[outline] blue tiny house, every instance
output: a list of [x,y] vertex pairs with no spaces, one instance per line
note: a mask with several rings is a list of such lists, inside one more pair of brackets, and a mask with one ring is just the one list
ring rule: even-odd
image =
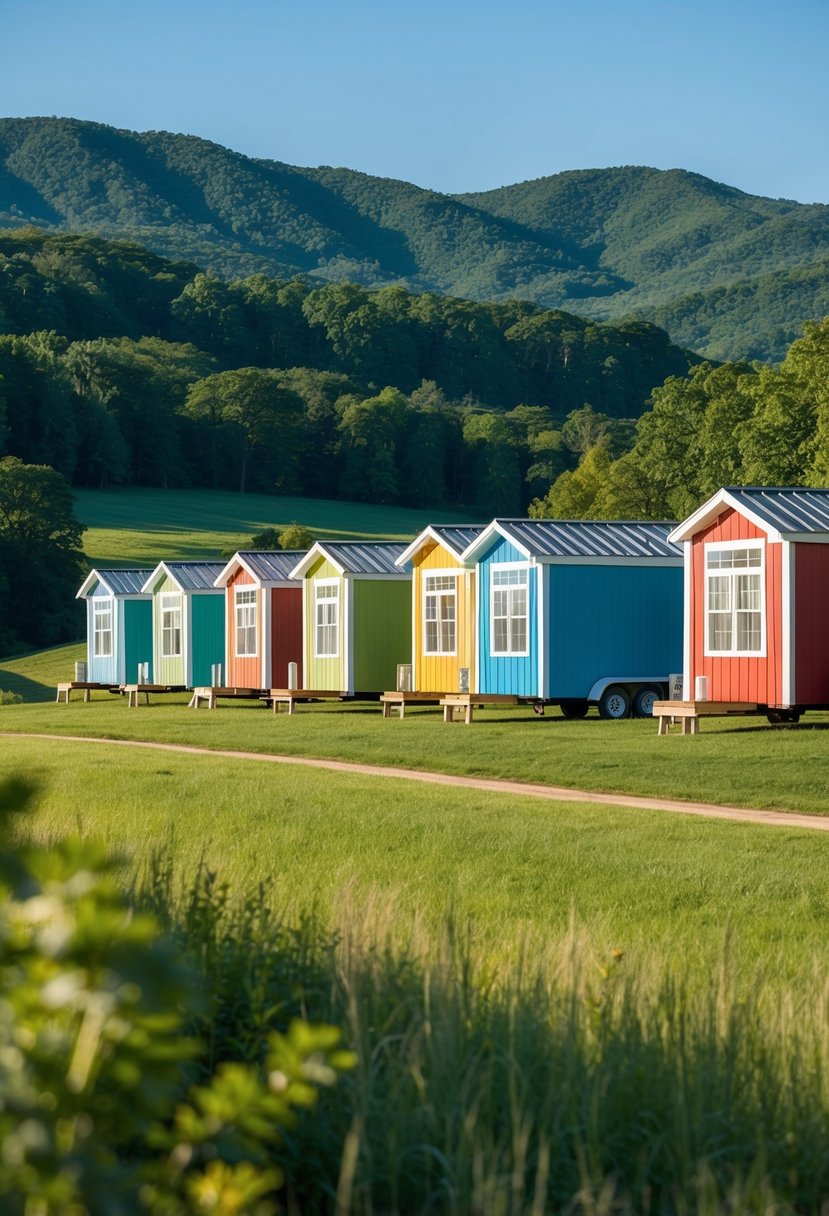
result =
[[115,686],[137,680],[139,666],[148,663],[151,679],[153,654],[152,639],[152,597],[141,590],[151,572],[147,569],[109,570],[93,569],[77,593],[77,598],[85,600],[87,608],[87,678],[89,682]]
[[649,713],[653,701],[667,695],[668,675],[682,671],[683,637],[683,558],[680,549],[668,541],[671,523],[597,521],[495,520],[463,553],[464,562],[477,564],[477,693],[518,696],[561,705],[567,716],[581,716],[590,704],[597,704],[604,717]]

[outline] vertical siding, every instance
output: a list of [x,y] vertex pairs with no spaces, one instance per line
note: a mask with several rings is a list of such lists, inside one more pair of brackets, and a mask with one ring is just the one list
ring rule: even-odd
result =
[[[122,683],[124,678],[118,662],[119,648],[119,603],[99,582],[95,588],[91,598],[87,600],[87,674],[90,682],[111,683]],[[94,601],[96,600],[109,599],[112,607],[113,642],[111,657],[94,657]]]
[[[346,639],[344,627],[347,587],[346,580],[339,577],[337,570],[327,559],[321,558],[305,576],[303,594],[306,634],[305,670],[306,674],[305,686],[309,689],[340,691],[346,691],[345,674]],[[314,642],[315,608],[314,585],[316,579],[335,578],[339,578],[339,633],[337,658],[314,659]]]
[[596,681],[606,677],[667,676],[682,669],[683,621],[683,567],[644,567],[629,563],[622,565],[551,565],[547,612],[549,624],[548,636],[549,694],[551,698],[585,698]]
[[[487,693],[526,696],[539,696],[538,676],[537,569],[530,567],[525,556],[505,539],[499,539],[478,564],[477,575],[480,583],[478,627],[480,665],[478,675],[478,691]],[[490,578],[492,566],[509,562],[525,563],[529,571],[528,602],[528,653],[527,657],[493,656],[490,649],[491,601]]]
[[303,688],[302,617],[302,587],[292,588],[272,588],[271,593],[271,687],[287,687],[288,665],[292,661],[298,663],[298,686]]
[[[452,554],[442,546],[433,542],[424,548],[415,560],[413,571],[412,594],[414,601],[414,654],[417,691],[448,692],[458,690],[458,668],[470,668],[470,688],[475,688],[475,572],[464,568]],[[435,569],[457,570],[456,583],[456,653],[452,655],[425,655],[424,648],[424,575]]]
[[412,583],[410,579],[377,580],[355,577],[352,584],[354,669],[353,688],[355,692],[380,692],[395,688],[397,664],[410,661],[412,645],[411,616]]
[[[153,663],[156,682],[162,684],[181,685],[186,684],[184,658],[187,648],[188,612],[186,598],[166,574],[155,586],[153,592]],[[182,655],[178,657],[163,657],[161,653],[162,640],[161,625],[161,593],[179,594],[182,607]]]
[[692,663],[690,696],[693,696],[695,676],[703,674],[708,677],[708,693],[711,700],[758,703],[775,705],[782,702],[782,545],[778,543],[765,543],[766,657],[705,657],[705,584],[704,545],[711,542],[733,540],[767,540],[766,535],[750,521],[732,509],[727,509],[716,522],[694,537],[692,543],[692,578],[691,613]]
[[826,622],[826,607],[829,602],[829,545],[813,543],[798,543],[794,546],[795,612],[792,624],[795,631],[795,671],[794,702],[803,705],[829,705],[829,629]]
[[123,600],[120,605],[119,622],[123,620],[123,640],[125,682],[133,683],[137,678],[138,664],[149,663],[149,680],[153,681],[153,624],[152,601],[148,598],[141,600]]
[[194,593],[189,596],[190,604],[189,614],[191,667],[190,686],[203,686],[211,684],[212,665],[225,663],[225,598],[224,591]]
[[244,568],[239,568],[231,578],[226,587],[225,608],[226,612],[227,668],[225,679],[226,685],[230,687],[258,688],[262,686],[262,622],[263,608],[261,591],[257,596],[257,656],[237,656],[236,649],[235,607],[235,587],[240,586],[255,586],[254,580]]

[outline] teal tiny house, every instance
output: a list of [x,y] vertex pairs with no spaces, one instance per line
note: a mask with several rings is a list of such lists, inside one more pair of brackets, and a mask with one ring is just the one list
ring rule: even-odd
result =
[[304,687],[310,690],[340,692],[345,695],[374,694],[396,687],[397,664],[412,662],[411,573],[394,565],[407,546],[399,543],[369,542],[317,542],[291,572],[291,577],[303,580],[303,653]]
[[213,683],[213,669],[225,662],[225,592],[213,585],[225,566],[222,562],[161,562],[144,582],[143,590],[152,596],[153,664],[154,682],[165,685],[208,686]]
[[89,682],[114,685],[137,681],[139,665],[149,664],[149,674],[152,679],[152,599],[142,588],[150,573],[148,569],[116,570],[99,570],[93,569],[77,593],[77,597],[87,602],[87,678]]
[[559,704],[567,716],[579,716],[595,703],[604,717],[621,717],[630,712],[647,715],[654,700],[667,695],[668,676],[682,671],[683,623],[682,601],[683,559],[680,549],[668,541],[671,523],[611,521],[494,520],[464,552],[463,562],[477,564],[477,693],[506,694]]

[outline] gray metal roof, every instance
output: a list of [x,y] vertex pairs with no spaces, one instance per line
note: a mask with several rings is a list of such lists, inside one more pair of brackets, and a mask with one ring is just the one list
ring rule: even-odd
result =
[[443,544],[459,557],[468,546],[483,532],[485,525],[432,525],[432,531],[440,537]]
[[143,586],[152,573],[151,569],[96,569],[94,572],[98,577],[115,595],[134,594],[140,594]]
[[[271,551],[254,550],[256,551],[239,551],[237,556],[243,559],[246,564],[261,581],[266,582],[286,581],[290,580],[290,573],[305,554],[306,550],[294,551],[283,550]],[[299,586],[299,580],[294,580]]]
[[676,525],[672,522],[497,519],[496,522],[534,557],[681,557],[682,549],[666,539]]
[[829,533],[829,489],[809,489],[794,487],[726,487],[727,494],[782,533]]
[[361,574],[393,574],[404,578],[404,572],[394,564],[396,560],[408,547],[405,543],[369,542],[336,542],[322,541],[319,546],[347,572]]
[[224,568],[225,562],[165,562],[164,565],[183,591],[208,590],[217,590],[214,586],[215,581]]

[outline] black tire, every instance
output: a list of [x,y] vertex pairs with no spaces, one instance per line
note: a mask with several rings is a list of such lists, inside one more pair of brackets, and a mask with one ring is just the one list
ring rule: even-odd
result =
[[563,717],[567,719],[581,719],[585,717],[589,708],[587,700],[571,700],[560,703],[560,710]]
[[638,718],[648,717],[652,717],[653,713],[653,703],[660,700],[662,695],[659,689],[654,686],[643,686],[636,691],[633,697],[632,707],[633,715]]
[[790,709],[771,709],[767,710],[767,718],[770,723],[774,725],[797,724],[800,719],[800,711],[794,707]]
[[628,690],[619,685],[611,685],[603,692],[598,705],[600,716],[605,719],[616,720],[628,717],[630,710],[630,696]]

